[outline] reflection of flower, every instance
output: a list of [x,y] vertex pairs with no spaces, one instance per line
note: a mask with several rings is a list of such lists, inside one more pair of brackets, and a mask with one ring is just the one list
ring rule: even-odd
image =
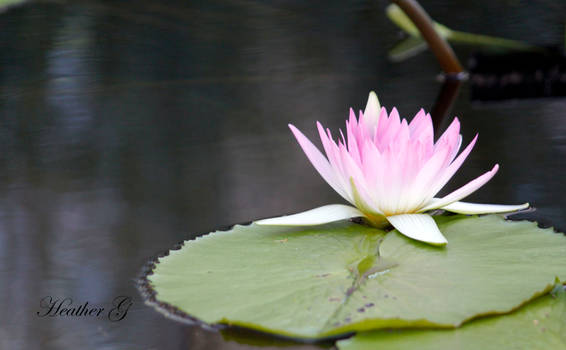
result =
[[303,213],[258,221],[260,225],[314,225],[354,217],[364,217],[374,226],[382,226],[388,222],[405,235],[411,238],[437,245],[448,243],[431,216],[423,213],[436,208],[463,214],[478,214],[514,211],[527,208],[529,204],[515,205],[474,204],[459,201],[487,183],[499,169],[497,163],[492,169],[464,186],[441,198],[433,197],[441,190],[460,167],[472,149],[477,139],[477,135],[463,151],[456,157],[462,141],[459,122],[456,118],[440,138],[434,143],[432,118],[421,109],[410,123],[400,117],[395,107],[388,116],[385,108],[380,108],[376,94],[371,92],[364,112],[356,119],[354,111],[350,109],[350,117],[346,124],[346,138],[342,132],[337,146],[328,129],[324,130],[321,124],[317,123],[318,129],[327,158],[293,125],[289,126],[309,160],[327,183],[345,199],[356,207],[338,204],[324,206]]

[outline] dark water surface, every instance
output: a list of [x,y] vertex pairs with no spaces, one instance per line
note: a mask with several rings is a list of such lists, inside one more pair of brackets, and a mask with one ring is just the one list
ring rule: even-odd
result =
[[[384,106],[396,106],[409,118],[421,107],[430,109],[441,86],[435,79],[439,69],[432,55],[428,52],[401,63],[388,62],[386,52],[399,38],[398,31],[383,14],[387,1],[257,1],[253,0],[142,2],[62,1],[32,3],[0,13],[0,349],[246,349],[260,347],[224,339],[222,334],[174,322],[144,305],[135,287],[135,279],[147,259],[183,240],[222,226],[343,201],[317,175],[285,126],[291,121],[314,139],[316,119],[333,129],[342,127],[349,107],[364,108],[368,92],[375,88]],[[566,230],[566,99],[511,101],[494,104],[471,104],[469,86],[464,84],[451,112],[461,118],[465,143],[479,131],[479,143],[447,190],[463,184],[499,162],[501,170],[489,184],[468,199],[491,203],[532,203],[538,211],[523,216]],[[491,1],[460,2],[421,1],[438,21],[457,29],[524,40],[541,45],[556,45],[562,42],[565,7],[552,1]],[[117,295],[132,296],[134,303],[124,320],[114,323],[103,317],[38,317],[42,297],[73,298],[76,305],[87,302],[108,307]],[[472,50],[458,47],[457,53],[465,60]],[[286,344],[266,339],[271,348]],[[317,348],[309,345],[290,345],[298,349]]]

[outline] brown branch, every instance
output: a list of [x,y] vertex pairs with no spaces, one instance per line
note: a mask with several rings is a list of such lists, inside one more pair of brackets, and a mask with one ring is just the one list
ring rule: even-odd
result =
[[412,21],[418,29],[433,53],[436,57],[442,69],[448,74],[456,74],[461,73],[463,69],[453,50],[443,37],[438,34],[435,29],[431,19],[425,11],[416,0],[392,0],[392,2],[398,5]]
[[449,113],[458,95],[462,81],[457,78],[448,78],[448,76],[444,81],[440,91],[432,108],[430,113],[433,121],[433,128],[435,132],[435,138],[438,138],[441,134],[441,126],[443,121]]

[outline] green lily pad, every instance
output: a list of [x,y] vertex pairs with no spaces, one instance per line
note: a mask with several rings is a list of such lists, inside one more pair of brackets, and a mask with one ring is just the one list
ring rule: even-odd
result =
[[398,327],[455,327],[477,316],[509,312],[535,297],[547,293],[553,286],[556,278],[566,280],[566,238],[550,229],[539,229],[535,223],[506,221],[498,216],[469,217],[468,216],[434,217],[449,242],[445,248],[438,248],[411,240],[395,231],[389,233],[347,221],[312,227],[295,228],[252,225],[238,226],[227,232],[215,232],[185,243],[183,247],[160,259],[148,280],[155,293],[156,300],[174,307],[209,324],[232,324],[287,336],[310,339],[334,336],[353,331]]
[[350,339],[339,341],[337,345],[340,350],[408,349],[431,350],[455,349],[464,350],[468,349],[473,350],[480,349],[484,350],[517,349],[566,349],[566,293],[561,285],[555,293],[539,298],[509,315],[498,316],[479,319],[465,325],[461,328],[453,330],[409,330],[377,331],[358,334]]

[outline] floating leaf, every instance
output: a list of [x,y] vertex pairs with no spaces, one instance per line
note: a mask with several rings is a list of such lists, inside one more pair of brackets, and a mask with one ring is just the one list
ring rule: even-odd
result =
[[566,279],[566,237],[549,229],[539,229],[534,222],[508,222],[498,216],[469,217],[459,216],[435,217],[440,229],[450,242],[444,249],[412,241],[393,230],[388,233],[347,221],[305,228],[274,227],[254,225],[234,227],[231,231],[215,232],[188,242],[182,248],[161,259],[148,279],[154,289],[157,301],[173,306],[209,324],[220,323],[238,325],[272,333],[301,338],[329,337],[353,331],[395,327],[454,327],[479,315],[509,312],[537,296],[547,293],[554,284],[555,278]]
[[566,293],[561,285],[558,290],[555,294],[542,297],[508,315],[478,319],[456,330],[411,330],[377,331],[358,334],[350,339],[339,341],[337,345],[340,350],[409,349],[430,350],[450,350],[455,349],[464,350],[468,349],[473,350],[480,349],[484,350],[515,349],[566,349]]

